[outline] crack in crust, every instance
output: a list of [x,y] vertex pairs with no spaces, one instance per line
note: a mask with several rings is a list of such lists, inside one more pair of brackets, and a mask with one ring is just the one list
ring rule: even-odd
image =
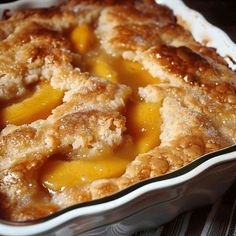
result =
[[[51,115],[45,120],[36,121],[28,125],[16,126],[8,126],[1,132],[0,141],[0,194],[2,218],[20,221],[37,219],[74,204],[107,196],[139,181],[173,171],[189,163],[204,154],[232,144],[236,142],[236,74],[228,69],[224,61],[213,49],[204,47],[195,41],[189,33],[176,23],[176,19],[170,10],[165,7],[154,4],[153,1],[121,1],[109,0],[105,1],[93,0],[88,1],[72,0],[65,4],[54,8],[37,10],[28,10],[17,12],[7,20],[0,22],[0,100],[9,100],[23,95],[30,84],[40,80],[48,80],[54,88],[58,88],[66,92],[62,104],[53,110]],[[70,44],[65,37],[70,29],[81,23],[93,24],[98,37],[105,52],[141,63],[153,76],[158,78],[166,84],[150,85],[139,90],[140,96],[147,102],[157,102],[162,101],[161,116],[163,123],[161,129],[161,145],[146,153],[138,155],[128,166],[124,174],[118,178],[98,180],[88,185],[67,188],[50,196],[37,182],[38,176],[37,172],[49,157],[58,153],[72,153],[67,157],[72,159],[79,154],[92,155],[104,147],[120,145],[125,131],[125,119],[121,114],[131,93],[127,86],[114,84],[103,79],[90,76],[74,66],[80,55],[72,53]]]

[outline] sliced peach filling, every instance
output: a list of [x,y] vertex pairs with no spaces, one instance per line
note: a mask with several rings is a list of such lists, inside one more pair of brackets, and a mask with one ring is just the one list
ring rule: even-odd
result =
[[145,70],[143,66],[136,62],[131,61],[123,59],[120,57],[113,57],[108,55],[102,51],[97,58],[93,58],[89,60],[90,65],[89,70],[93,75],[99,76],[107,79],[113,82],[118,83],[125,84],[132,88],[133,96],[132,100],[138,101],[140,99],[138,93],[138,88],[147,86],[149,84],[158,84],[158,79],[151,76],[149,72]]
[[13,104],[2,109],[1,114],[2,118],[2,122],[4,125],[9,124],[20,125],[24,124],[28,124],[36,120],[41,119],[47,118],[50,114],[53,108],[57,107],[62,101],[63,93],[61,90],[55,89],[51,86],[49,82],[42,82],[37,85],[35,93],[31,97],[27,98],[22,101],[18,103]]
[[161,124],[160,113],[160,104],[154,103],[147,103],[140,101],[142,102],[131,103],[126,114],[127,124],[128,133],[132,136],[135,147],[138,153],[144,153],[159,145],[160,128]]
[[105,78],[113,82],[125,84],[131,87],[133,91],[133,95],[124,113],[127,120],[127,134],[132,137],[132,144],[124,144],[116,150],[111,150],[110,153],[101,154],[91,159],[85,160],[77,160],[69,161],[59,160],[55,157],[51,158],[43,167],[42,171],[41,180],[44,186],[51,191],[59,191],[66,187],[71,187],[77,184],[85,184],[93,181],[97,179],[118,177],[124,173],[128,163],[135,158],[136,154],[146,152],[159,145],[160,126],[161,122],[160,115],[160,104],[156,103],[146,103],[138,96],[138,88],[147,86],[149,84],[156,84],[159,82],[157,78],[152,77],[139,63],[108,55],[102,50],[91,43],[97,40],[92,30],[89,26],[83,25],[75,28],[71,35],[71,40],[77,52],[83,55],[81,67],[83,71],[89,72],[93,75]]
[[[36,90],[31,96],[21,100],[21,101],[7,106],[1,110],[1,127],[4,127],[8,124],[20,125],[27,124],[39,119],[44,119],[48,117],[53,109],[62,103],[63,91],[56,89],[52,88],[49,82],[41,82],[36,86]],[[92,29],[88,25],[84,24],[75,28],[72,32],[70,36],[75,49],[77,51],[82,54],[87,52],[91,46],[94,42],[95,38]]]
[[77,184],[83,185],[87,183],[91,182],[97,179],[110,178],[119,176],[123,174],[125,169],[128,164],[132,159],[131,158],[136,154],[132,144],[125,144],[118,150],[110,150],[100,154],[90,159],[66,161],[55,158],[52,158],[43,166],[41,180],[46,188],[52,191],[59,191],[66,187],[71,187]]
[[72,161],[68,162],[60,160],[52,160],[48,162],[46,167],[42,170],[45,172],[42,178],[43,184],[46,188],[52,191],[60,191],[67,187],[72,187],[78,184],[82,185],[90,182],[97,179],[110,178],[122,175],[125,168],[128,163],[128,161],[124,159],[116,159],[113,157],[108,158],[103,158],[100,160],[92,160],[86,161],[88,160]]
[[78,26],[71,32],[70,39],[76,51],[80,53],[80,54],[84,54],[88,52],[89,49],[95,44],[96,40],[92,29],[89,25],[85,24],[82,24]]

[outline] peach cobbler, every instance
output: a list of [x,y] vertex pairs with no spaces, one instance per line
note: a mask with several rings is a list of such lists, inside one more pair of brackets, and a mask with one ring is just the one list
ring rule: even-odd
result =
[[43,217],[72,205],[108,196],[144,179],[155,177],[179,169],[202,155],[236,143],[236,74],[228,68],[223,58],[218,55],[214,49],[206,47],[196,42],[188,31],[181,27],[169,9],[147,0],[116,1],[112,0],[70,0],[63,4],[52,8],[24,10],[15,12],[7,19],[0,21],[0,97],[1,101],[0,170],[0,197],[1,219],[16,221],[34,220]]

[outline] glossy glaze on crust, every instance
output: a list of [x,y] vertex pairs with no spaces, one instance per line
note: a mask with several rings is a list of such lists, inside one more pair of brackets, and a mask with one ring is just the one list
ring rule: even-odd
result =
[[[175,18],[170,10],[151,1],[85,1],[73,0],[61,6],[42,10],[27,10],[16,13],[6,21],[0,22],[1,41],[0,46],[0,97],[3,102],[23,96],[29,85],[40,80],[47,80],[55,88],[59,88],[65,92],[62,104],[53,110],[51,115],[45,120],[36,121],[28,125],[16,126],[9,125],[2,131],[0,139],[0,150],[1,156],[0,193],[2,218],[20,221],[37,219],[74,204],[107,196],[139,181],[178,169],[204,154],[232,144],[236,142],[236,74],[229,70],[222,58],[218,56],[214,50],[203,46],[194,41],[190,34],[177,24]],[[80,59],[80,55],[73,52],[72,47],[66,35],[70,29],[81,23],[92,24],[104,50],[109,54],[139,62],[155,77],[159,78],[163,84],[151,85],[139,89],[140,96],[147,102],[162,102],[161,113],[162,122],[160,139],[162,143],[147,153],[138,155],[128,166],[124,174],[118,178],[97,180],[88,185],[69,187],[50,195],[42,187],[37,180],[38,171],[48,158],[57,153],[64,153],[73,155],[84,154],[88,156],[107,146],[117,146],[123,141],[126,128],[125,118],[122,113],[132,92],[126,85],[114,84],[102,78],[92,77],[87,73],[83,73],[75,65]]]

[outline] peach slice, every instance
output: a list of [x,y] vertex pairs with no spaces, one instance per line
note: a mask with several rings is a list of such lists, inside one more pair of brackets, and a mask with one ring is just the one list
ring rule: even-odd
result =
[[130,133],[134,140],[134,145],[136,146],[137,152],[142,153],[146,152],[159,145],[160,141],[159,137],[160,135],[160,128],[161,124],[160,113],[160,104],[156,103],[155,103],[136,102],[138,103],[132,103],[129,108],[127,112],[127,122],[128,132]]
[[100,52],[98,56],[94,59],[90,60],[90,72],[95,75],[105,78],[115,83],[120,83],[125,84],[131,87],[133,91],[133,97],[135,100],[139,100],[138,89],[140,87],[144,87],[150,84],[155,84],[160,83],[158,79],[150,75],[150,73],[143,68],[139,63],[128,60],[125,60],[121,58],[117,58],[109,56],[102,52]]
[[105,78],[115,83],[118,83],[118,76],[117,72],[113,69],[111,64],[108,63],[106,59],[103,55],[100,55],[92,65],[92,69],[91,70],[92,74]]
[[58,157],[61,158],[62,156],[55,155],[45,163],[41,170],[41,174],[40,179],[44,187],[52,191],[59,191],[66,187],[72,187],[76,185],[83,185],[91,182],[98,179],[106,179],[121,176],[125,171],[127,166],[135,157],[137,153],[131,140],[128,138],[127,140],[125,139],[122,145],[115,150],[109,148],[104,150],[95,156],[88,159],[73,160],[69,161],[58,159]]
[[155,84],[159,83],[159,82],[158,78],[153,77],[140,63],[129,60],[120,59],[116,59],[113,64],[114,64],[113,69],[114,67],[115,71],[119,71],[119,82],[125,84],[129,86],[135,91],[137,91],[139,87],[144,87],[150,84]]
[[159,83],[159,79],[154,77],[146,70],[144,68],[140,63],[131,61],[132,60],[125,60],[120,58],[116,58],[113,62],[113,69],[118,72],[119,83],[125,84],[131,87],[133,92],[132,100],[133,99],[137,101],[141,99],[140,98],[138,92],[138,88],[147,86],[149,84],[155,84]]
[[1,112],[2,117],[2,121],[5,125],[8,124],[13,124],[17,125],[28,124],[36,120],[41,119],[47,118],[51,113],[52,109],[61,104],[63,96],[63,91],[56,89],[52,88],[49,82],[41,82],[37,87],[35,93],[31,97],[27,98],[21,102],[11,105],[5,108]]
[[94,33],[92,29],[89,25],[85,24],[80,24],[82,25],[77,26],[71,33],[70,37],[71,41],[75,48],[79,53],[84,54],[92,47],[96,40]]
[[111,153],[111,156],[97,157],[93,159],[83,160],[76,160],[68,161],[52,159],[50,160],[44,165],[42,170],[41,181],[46,188],[55,191],[59,191],[66,187],[72,187],[77,184],[82,185],[93,181],[99,179],[106,179],[110,178],[117,177],[123,174],[130,160],[129,158],[123,157],[113,153]]

